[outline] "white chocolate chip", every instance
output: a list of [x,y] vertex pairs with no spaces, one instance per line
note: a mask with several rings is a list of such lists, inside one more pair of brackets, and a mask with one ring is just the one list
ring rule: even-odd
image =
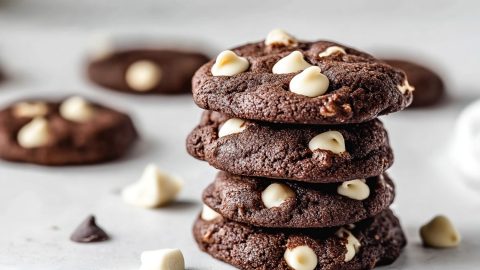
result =
[[162,77],[162,71],[160,67],[155,63],[151,61],[147,60],[141,60],[131,64],[128,68],[125,74],[125,79],[128,86],[134,90],[141,92],[145,92],[153,90],[159,83]]
[[180,191],[184,182],[176,177],[159,170],[154,164],[149,164],[145,169],[140,179],[136,182],[126,187],[122,191],[122,197],[126,203],[137,206],[147,208],[154,208],[162,206],[174,200],[177,195]]
[[370,190],[368,185],[366,184],[364,179],[356,179],[354,180],[346,181],[339,185],[337,189],[337,193],[339,194],[355,200],[364,200],[368,198],[370,194]]
[[231,134],[243,132],[242,131],[246,128],[245,122],[246,124],[246,121],[242,119],[236,118],[231,118],[223,123],[218,132],[219,139],[220,138]]
[[318,263],[318,259],[316,254],[309,246],[306,245],[302,246],[298,246],[292,249],[287,249],[284,254],[284,258],[288,265],[295,270],[311,270],[315,269]]
[[68,120],[75,122],[79,122],[81,123],[89,121],[95,114],[95,110],[91,104],[83,98],[78,96],[73,96],[62,102],[60,106],[59,111],[62,117]]
[[295,51],[281,59],[273,66],[272,71],[275,74],[282,74],[293,73],[304,70],[312,65],[307,62],[304,58],[303,54],[299,51]]
[[34,148],[44,146],[47,144],[50,138],[50,130],[48,122],[45,118],[41,117],[36,117],[30,122],[21,128],[18,133],[17,138],[18,143],[21,147],[26,148]]
[[316,97],[324,94],[328,90],[329,84],[329,80],[325,75],[321,73],[321,69],[317,66],[313,66],[307,68],[300,73],[293,77],[289,85],[290,91],[295,93],[309,97]]
[[182,252],[178,249],[162,249],[158,250],[145,251],[141,253],[141,265],[140,270],[185,270],[185,265],[184,258]]
[[273,30],[269,32],[267,36],[265,41],[265,45],[269,46],[270,45],[278,45],[289,46],[293,46],[297,45],[297,40],[292,36],[285,31],[281,29],[273,29]]
[[347,250],[344,261],[347,262],[353,259],[356,254],[359,250],[361,246],[361,244],[357,238],[348,230],[342,227],[336,233],[337,237],[344,239],[346,237],[347,242],[345,245]]
[[425,246],[437,248],[447,248],[454,247],[458,246],[461,240],[461,237],[459,233],[455,228],[451,222],[447,217],[441,215],[435,217],[428,223],[422,226],[420,230],[420,235]]
[[319,53],[319,57],[326,57],[336,53],[346,54],[346,50],[345,52],[344,48],[337,46],[331,46],[329,47],[323,51],[324,52]]
[[336,154],[342,153],[346,151],[344,137],[340,132],[336,131],[328,131],[317,135],[311,139],[308,146],[311,151],[314,151],[318,149],[324,150],[328,150]]
[[397,85],[397,89],[403,94],[405,94],[407,92],[409,93],[414,91],[415,89],[414,87],[410,85],[407,79],[405,79],[402,85]]
[[232,76],[241,73],[245,71],[249,68],[249,63],[247,59],[239,56],[232,51],[228,50],[222,52],[218,55],[214,64],[211,69],[212,76]]
[[13,112],[14,116],[19,117],[33,118],[36,117],[45,116],[48,112],[48,107],[46,103],[42,102],[21,102],[13,106]]
[[262,201],[267,208],[279,207],[282,203],[284,203],[287,199],[292,198],[296,195],[295,194],[290,187],[284,184],[277,183],[273,183],[268,186],[261,194]]
[[208,206],[204,204],[203,207],[201,214],[201,218],[206,221],[211,221],[219,217],[221,217],[221,215],[212,209]]

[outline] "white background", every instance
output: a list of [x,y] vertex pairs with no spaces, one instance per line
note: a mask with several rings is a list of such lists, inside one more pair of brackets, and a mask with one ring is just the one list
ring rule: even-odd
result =
[[[199,199],[202,190],[213,178],[215,171],[205,163],[194,160],[186,154],[184,144],[188,132],[197,124],[201,112],[188,97],[146,97],[120,94],[100,89],[84,79],[85,56],[93,34],[104,33],[117,38],[135,35],[166,42],[172,39],[194,40],[208,46],[208,51],[214,55],[222,49],[263,38],[270,29],[280,27],[303,39],[330,39],[349,44],[380,56],[403,55],[424,61],[435,67],[446,80],[451,99],[437,108],[406,111],[382,118],[389,130],[396,161],[390,172],[397,184],[397,199],[394,207],[401,219],[409,239],[409,245],[397,262],[385,269],[477,269],[480,261],[480,180],[468,181],[452,167],[448,151],[457,115],[466,104],[480,97],[479,55],[480,39],[480,7],[476,1],[388,1],[382,0],[332,1],[125,1],[0,0],[0,63],[12,79],[0,86],[0,107],[22,97],[39,96],[63,96],[80,93],[131,113],[143,138],[127,158],[108,164],[91,166],[54,168],[0,162],[0,269],[136,269],[139,265],[139,255],[144,250],[172,247],[182,248],[188,269],[231,269],[198,250],[191,236],[191,225],[201,206]],[[148,162],[154,162],[164,169],[179,175],[187,182],[178,202],[169,207],[156,210],[145,210],[125,205],[117,194],[120,188],[136,180]],[[460,248],[440,251],[421,248],[418,232],[419,226],[439,212],[450,216],[464,237]],[[100,225],[112,236],[112,240],[103,243],[83,245],[70,242],[68,238],[73,229],[90,213],[95,214]]]

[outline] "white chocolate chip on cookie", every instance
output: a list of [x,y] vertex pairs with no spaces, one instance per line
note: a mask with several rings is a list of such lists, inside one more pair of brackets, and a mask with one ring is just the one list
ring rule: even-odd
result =
[[13,109],[13,113],[15,117],[21,117],[32,118],[36,117],[45,116],[48,112],[49,110],[47,104],[43,102],[21,102],[19,103],[14,105]]
[[293,77],[289,84],[289,88],[291,92],[309,97],[317,97],[322,95],[328,90],[329,84],[329,80],[325,75],[321,73],[321,69],[317,66],[313,66],[307,68],[300,73]]
[[204,204],[203,207],[201,214],[201,218],[206,221],[211,221],[219,217],[221,217],[221,215],[212,209],[208,206]]
[[304,58],[303,54],[299,51],[295,51],[281,59],[273,66],[272,71],[275,74],[282,74],[293,73],[301,71],[311,66]]
[[265,40],[265,45],[269,46],[270,45],[292,46],[294,46],[297,44],[297,40],[291,35],[289,34],[285,31],[281,29],[273,29],[273,30],[269,32]]
[[325,57],[329,56],[333,54],[339,53],[342,54],[346,54],[346,50],[345,52],[344,48],[337,46],[331,46],[327,48],[323,51],[324,52],[319,53],[319,57]]
[[284,258],[288,265],[295,270],[311,270],[315,269],[318,263],[318,259],[316,254],[307,244],[302,246],[298,246],[292,249],[287,249],[284,254]]
[[178,249],[162,249],[158,250],[145,251],[141,253],[141,265],[140,270],[185,270],[185,265],[184,258],[182,252]]
[[397,85],[397,89],[403,94],[413,92],[415,88],[409,84],[408,80],[406,79],[405,79],[402,85]]
[[145,92],[153,90],[158,85],[162,78],[162,69],[155,63],[151,61],[147,60],[141,60],[131,64],[128,68],[125,74],[125,79],[128,86],[134,90],[141,92]]
[[91,104],[83,98],[78,96],[73,96],[62,102],[59,109],[60,115],[64,118],[71,121],[81,123],[89,121],[95,114],[95,110]]
[[355,200],[364,200],[368,198],[370,194],[370,190],[368,185],[366,184],[364,179],[356,179],[354,180],[346,181],[339,185],[337,189],[337,193],[339,194]]
[[336,131],[328,131],[317,135],[311,139],[308,146],[311,151],[314,151],[318,149],[331,151],[336,154],[342,153],[346,151],[344,137],[340,132]]
[[448,218],[440,215],[435,217],[428,223],[421,227],[420,231],[420,235],[425,246],[437,248],[447,248],[454,247],[458,246],[461,240],[461,237],[459,233]]
[[284,203],[287,199],[292,198],[296,195],[295,194],[290,187],[284,184],[277,183],[273,183],[268,186],[261,194],[262,201],[267,208],[279,207],[280,205]]
[[140,179],[136,182],[126,187],[122,191],[122,197],[126,203],[137,206],[147,208],[156,208],[165,205],[174,200],[177,195],[180,191],[183,185],[183,181],[176,177],[159,170],[154,164],[149,164],[145,169]]
[[351,261],[359,250],[361,246],[361,244],[359,240],[348,230],[342,227],[336,233],[337,237],[342,238],[342,239],[346,238],[347,242],[345,245],[347,251],[345,255],[344,261],[346,262]]
[[246,121],[242,119],[236,118],[231,118],[223,123],[223,124],[219,129],[218,134],[219,138],[232,134],[239,133],[243,131],[246,127],[245,125]]
[[211,69],[212,76],[231,76],[242,73],[248,69],[250,64],[246,58],[238,56],[237,54],[229,50],[227,50],[222,52],[218,55],[214,64]]
[[47,144],[50,138],[50,130],[48,122],[45,118],[41,117],[36,117],[30,122],[21,128],[18,133],[17,138],[18,143],[21,147],[26,148],[34,148],[44,146]]

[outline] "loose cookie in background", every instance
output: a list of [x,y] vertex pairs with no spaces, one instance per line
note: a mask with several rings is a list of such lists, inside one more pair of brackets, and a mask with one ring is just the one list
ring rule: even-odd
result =
[[197,105],[203,109],[221,112],[233,117],[281,123],[324,124],[343,124],[364,122],[386,114],[402,110],[411,103],[413,90],[404,73],[367,54],[346,46],[328,41],[303,42],[280,30],[273,30],[264,41],[252,43],[222,52],[217,57],[200,68],[192,79],[193,97]]
[[203,64],[208,61],[208,57],[201,53],[176,50],[166,49],[131,49],[129,50],[114,51],[109,53],[103,53],[102,57],[93,58],[88,65],[87,70],[88,76],[91,81],[101,86],[114,90],[131,93],[140,94],[177,94],[186,93],[191,91],[191,79],[195,71]]
[[307,184],[303,183],[233,175],[225,172],[219,172],[214,181],[203,191],[203,201],[210,208],[224,217],[235,221],[261,227],[296,228],[311,228],[330,227],[353,223],[373,216],[388,208],[393,201],[395,195],[393,183],[386,174],[366,179],[357,179],[335,184]]
[[72,97],[60,102],[54,102],[37,99],[17,102],[0,111],[0,158],[12,161],[34,163],[44,165],[76,165],[98,163],[119,158],[127,152],[138,137],[137,132],[132,121],[128,115],[98,104],[89,101],[81,97]]
[[206,111],[202,116],[200,123],[189,135],[186,142],[188,152],[197,159],[208,161],[210,165],[221,170],[240,175],[287,179],[315,183],[341,182],[353,179],[364,178],[381,175],[394,162],[393,154],[389,144],[388,135],[381,122],[376,119],[364,123],[338,126],[330,125],[289,125],[250,121],[234,118],[216,112]]
[[434,105],[440,102],[445,96],[445,89],[444,84],[439,75],[432,70],[426,67],[414,62],[403,60],[386,59],[383,61],[394,67],[402,70],[406,73],[409,83],[416,89],[413,93],[413,101],[410,107],[424,107]]
[[228,220],[220,217],[210,220],[205,220],[199,217],[194,225],[193,232],[195,238],[201,249],[216,258],[242,269],[300,270],[341,269],[371,269],[380,265],[390,264],[397,259],[406,243],[406,239],[398,220],[391,211],[387,209],[374,217],[357,223],[344,226],[321,229],[282,230],[259,228]]

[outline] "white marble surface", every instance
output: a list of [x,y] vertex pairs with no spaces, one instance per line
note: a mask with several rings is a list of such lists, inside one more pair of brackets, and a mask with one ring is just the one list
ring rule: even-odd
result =
[[[87,82],[82,74],[85,49],[92,31],[124,36],[131,34],[161,38],[166,36],[185,39],[190,38],[210,43],[213,51],[263,37],[271,28],[280,26],[303,38],[323,37],[336,40],[385,55],[392,51],[431,60],[446,78],[452,97],[450,102],[434,109],[407,111],[384,117],[396,155],[396,161],[390,172],[397,184],[396,210],[406,230],[409,240],[406,250],[394,264],[384,269],[478,269],[480,249],[480,180],[467,182],[453,166],[447,154],[455,118],[464,106],[480,96],[479,61],[479,6],[476,1],[382,1],[243,1],[241,6],[230,1],[68,1],[0,0],[0,63],[9,70],[12,80],[0,86],[0,107],[22,97],[35,96],[64,96],[73,93],[80,93],[131,112],[143,138],[129,156],[122,160],[104,165],[56,168],[0,162],[0,269],[136,269],[139,265],[139,255],[144,250],[171,247],[183,249],[188,269],[232,269],[197,250],[191,235],[191,225],[201,206],[199,200],[202,189],[212,180],[215,170],[187,155],[184,149],[185,137],[198,121],[200,113],[189,97],[141,97],[109,92]],[[177,204],[158,210],[143,210],[124,204],[118,194],[119,189],[139,177],[145,165],[155,161],[161,168],[180,174],[187,183]],[[439,251],[421,248],[418,232],[419,226],[439,212],[450,216],[464,237],[460,248]],[[73,243],[68,240],[69,235],[82,219],[90,213],[96,214],[99,223],[112,237],[111,241],[87,245]]]

